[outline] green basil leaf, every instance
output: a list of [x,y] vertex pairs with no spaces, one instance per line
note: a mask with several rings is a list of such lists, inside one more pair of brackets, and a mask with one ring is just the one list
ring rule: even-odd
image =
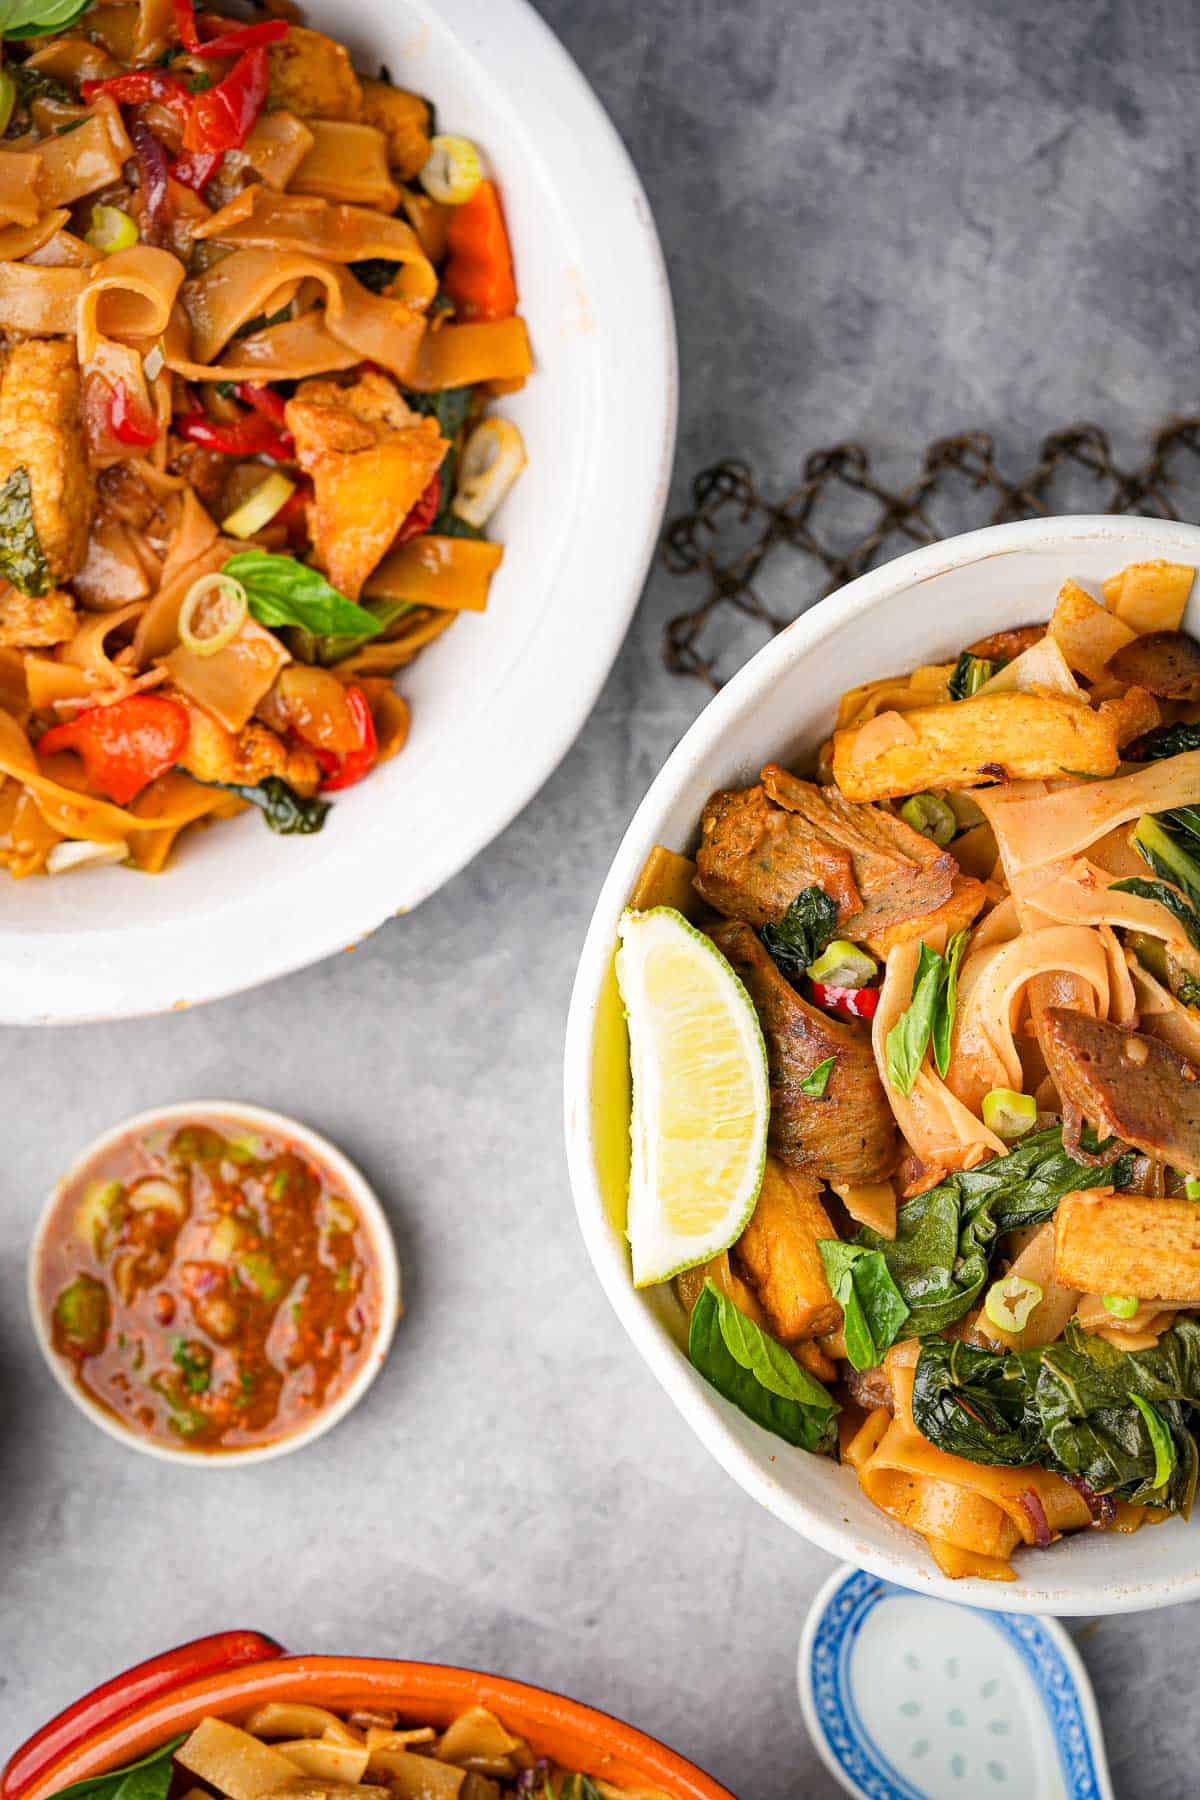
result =
[[1042,1422],[1030,1394],[1020,1363],[1009,1353],[976,1347],[963,1341],[933,1337],[923,1343],[914,1374],[913,1415],[919,1430],[941,1449],[986,1466],[1021,1466],[1036,1461],[1043,1442]]
[[320,831],[331,808],[330,803],[315,796],[303,797],[279,776],[267,776],[261,783],[254,785],[219,784],[261,810],[269,829],[280,835],[309,835]]
[[64,31],[76,23],[92,0],[57,0],[56,5],[44,0],[43,4],[25,5],[9,9],[14,18],[20,15],[18,22],[5,24],[0,14],[0,35],[7,39],[20,41]]
[[59,1790],[52,1800],[65,1800],[68,1795],[74,1800],[84,1800],[85,1795],[94,1800],[166,1800],[173,1769],[173,1756],[188,1734],[184,1732],[137,1761],[101,1775],[83,1779]]
[[236,554],[225,564],[223,572],[241,583],[246,591],[249,610],[259,622],[269,627],[297,626],[318,636],[343,633],[374,637],[381,628],[375,616],[337,592],[318,571],[290,556],[252,550]]
[[1109,884],[1114,891],[1128,892],[1137,896],[1157,901],[1169,910],[1183,927],[1186,936],[1195,948],[1200,949],[1200,916],[1177,889],[1162,882],[1131,876]]
[[1194,908],[1200,903],[1200,867],[1193,852],[1197,847],[1195,809],[1183,808],[1176,812],[1144,816],[1139,820],[1131,842],[1142,858],[1158,876],[1179,887]]
[[886,1044],[886,1062],[889,1082],[896,1091],[906,1096],[910,1094],[930,1040],[936,1007],[945,977],[945,962],[922,941],[909,1005],[888,1033]]
[[823,1097],[837,1060],[836,1055],[832,1055],[816,1066],[806,1078],[797,1084],[799,1091],[809,1097]]
[[1155,1462],[1153,1478],[1153,1488],[1162,1488],[1166,1486],[1176,1466],[1176,1455],[1175,1446],[1167,1425],[1155,1408],[1139,1393],[1134,1392],[1130,1398],[1145,1422],[1154,1454]]
[[843,1327],[848,1359],[857,1370],[877,1367],[909,1317],[909,1308],[893,1280],[884,1257],[877,1251],[840,1240],[818,1240],[818,1246],[829,1286],[843,1311]]
[[1122,752],[1123,759],[1129,761],[1146,761],[1157,760],[1200,749],[1200,723],[1179,723],[1158,727],[1145,734],[1126,747]]
[[0,573],[23,594],[36,597],[47,593],[51,586],[50,570],[34,522],[30,479],[26,467],[20,466],[13,470],[0,489]]
[[311,659],[327,666],[342,660],[372,639],[384,633],[405,614],[414,610],[414,603],[395,599],[368,600],[361,610],[369,614],[374,622],[373,630],[320,636],[313,641]]
[[798,982],[808,967],[816,960],[835,934],[837,923],[837,905],[819,885],[811,885],[799,893],[789,905],[778,923],[765,925],[760,932],[761,940],[783,975],[794,983]]
[[968,652],[963,652],[958,658],[948,684],[949,699],[956,701],[970,697],[1005,664],[973,656]]
[[949,943],[944,961],[945,974],[936,1005],[931,1035],[935,1065],[940,1076],[944,1079],[949,1069],[953,1028],[956,1012],[959,968],[969,932],[965,929],[953,935]]
[[722,1396],[758,1424],[793,1445],[815,1452],[832,1448],[837,1405],[825,1388],[797,1364],[783,1347],[748,1319],[707,1280],[692,1312],[689,1336],[689,1355],[694,1367]]

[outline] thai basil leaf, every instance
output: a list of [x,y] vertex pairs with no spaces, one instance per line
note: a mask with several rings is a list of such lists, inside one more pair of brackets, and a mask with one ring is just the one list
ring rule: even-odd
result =
[[818,1064],[805,1079],[798,1083],[798,1091],[809,1097],[823,1097],[837,1060],[834,1054]]
[[694,1367],[722,1396],[758,1424],[793,1445],[812,1451],[828,1451],[832,1446],[837,1405],[825,1388],[794,1361],[785,1348],[751,1321],[707,1280],[692,1312],[689,1336],[689,1355]]
[[1135,848],[1154,873],[1181,888],[1194,909],[1200,902],[1200,865],[1196,860],[1197,813],[1195,808],[1182,808],[1177,811],[1142,817],[1131,839]]
[[778,923],[765,925],[760,932],[761,940],[782,974],[793,983],[798,982],[808,967],[815,962],[835,934],[837,923],[837,905],[819,885],[811,885],[799,893],[789,905]]
[[956,1015],[959,968],[969,932],[965,928],[950,939],[944,960],[945,976],[935,1009],[931,1038],[935,1065],[940,1076],[944,1078],[949,1068],[953,1027]]
[[233,333],[234,339],[239,340],[290,320],[292,313],[292,307],[290,302],[271,315],[263,314],[256,315],[247,321]]
[[86,9],[91,0],[0,0],[0,35],[10,40],[24,40],[63,31],[74,25]]
[[11,118],[4,134],[6,138],[20,135],[29,128],[31,103],[36,99],[46,98],[72,104],[76,103],[77,95],[62,82],[44,71],[31,68],[23,64],[10,62],[6,65],[15,82],[17,98]]
[[906,1096],[910,1094],[930,1041],[937,1004],[945,978],[944,959],[922,942],[913,982],[910,1003],[889,1032],[886,1041],[886,1061],[889,1084],[898,1092]]
[[1178,723],[1158,727],[1145,734],[1126,747],[1121,756],[1127,761],[1148,761],[1157,760],[1200,749],[1200,723]]
[[269,829],[280,835],[309,835],[320,831],[331,808],[330,803],[315,796],[303,797],[279,776],[268,776],[255,785],[219,784],[261,810]]
[[1042,1447],[1042,1426],[1021,1366],[1013,1354],[934,1337],[923,1344],[914,1375],[913,1416],[920,1431],[938,1447],[976,1463],[1018,1467],[1037,1460]]
[[877,1367],[909,1316],[909,1309],[893,1280],[881,1253],[839,1240],[817,1240],[827,1281],[843,1312],[843,1328],[848,1360],[859,1370]]
[[880,1251],[910,1313],[910,1334],[922,1336],[943,1330],[969,1311],[987,1281],[991,1257],[1001,1234],[1051,1218],[1063,1194],[1097,1185],[1102,1180],[1119,1187],[1130,1179],[1133,1157],[1112,1143],[1112,1161],[1102,1176],[1098,1168],[1077,1162],[1062,1147],[1061,1126],[1028,1135],[1013,1151],[970,1170],[959,1171],[898,1208],[896,1237],[891,1241],[864,1227],[855,1242]]
[[396,261],[377,258],[371,258],[348,264],[348,272],[362,285],[376,295],[382,294],[396,277],[400,266]]
[[0,573],[23,594],[36,597],[49,591],[51,584],[50,570],[34,522],[30,477],[24,465],[13,470],[0,489]]
[[350,633],[346,632],[319,636],[312,639],[305,654],[309,654],[309,660],[326,665],[336,663],[376,637],[385,632],[405,614],[416,609],[413,602],[394,599],[368,600],[360,610],[369,614],[375,622],[373,630]]
[[949,699],[956,701],[970,697],[1003,666],[1003,662],[997,662],[973,656],[968,652],[963,652],[958,658],[948,684]]
[[270,627],[295,626],[319,636],[345,633],[368,638],[376,636],[382,627],[375,615],[347,599],[330,585],[318,571],[290,556],[257,550],[236,553],[224,566],[223,572],[243,584],[250,612],[261,623]]
[[173,1754],[187,1737],[185,1733],[177,1736],[142,1759],[101,1775],[84,1779],[59,1790],[53,1800],[84,1800],[85,1795],[90,1800],[166,1800],[173,1769]]
[[425,393],[418,392],[406,393],[406,401],[412,410],[436,419],[442,436],[452,442],[460,435],[477,403],[477,390],[470,385]]
[[1155,1457],[1153,1484],[1156,1489],[1165,1487],[1177,1464],[1176,1449],[1169,1429],[1155,1408],[1139,1393],[1132,1393],[1131,1398],[1146,1424]]
[[1128,877],[1109,884],[1112,889],[1157,901],[1173,914],[1182,926],[1186,936],[1195,948],[1200,949],[1200,915],[1176,888],[1159,881],[1154,881],[1138,877]]

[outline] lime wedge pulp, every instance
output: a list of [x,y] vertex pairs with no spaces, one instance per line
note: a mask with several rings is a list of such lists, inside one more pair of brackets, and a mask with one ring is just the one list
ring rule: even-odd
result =
[[742,1232],[754,1209],[763,1175],[769,1114],[769,1087],[765,1045],[753,1003],[733,969],[713,943],[673,908],[661,907],[645,912],[626,911],[620,924],[617,977],[628,1022],[633,1089],[632,1144],[628,1222],[635,1284],[640,1288],[663,1281],[726,1250]]

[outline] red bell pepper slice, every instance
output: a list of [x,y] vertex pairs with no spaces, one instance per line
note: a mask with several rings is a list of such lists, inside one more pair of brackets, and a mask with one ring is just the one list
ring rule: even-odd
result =
[[226,455],[237,456],[265,455],[277,461],[292,462],[295,456],[294,442],[290,434],[281,430],[271,420],[256,413],[247,414],[232,424],[217,424],[200,410],[173,420],[172,428],[180,437]]
[[401,545],[427,532],[437,515],[441,502],[442,485],[440,471],[435,473],[423,494],[414,505],[400,527],[394,540],[393,547]]
[[200,194],[214,177],[223,160],[224,152],[189,152],[180,157],[172,164],[169,172],[171,178]]
[[320,784],[321,791],[333,791],[346,788],[364,779],[375,765],[378,757],[378,742],[371,712],[363,691],[357,685],[346,688],[346,702],[360,733],[360,746],[353,751],[339,753],[312,746],[323,775]]
[[512,254],[496,184],[484,179],[469,200],[452,210],[447,233],[448,254],[441,285],[463,320],[500,320],[514,315],[517,299]]
[[163,71],[137,70],[109,78],[86,80],[80,86],[81,97],[88,105],[100,95],[107,95],[120,105],[135,105],[155,102],[168,106],[186,120],[190,117],[193,97],[179,78]]
[[56,1763],[87,1740],[156,1697],[198,1679],[229,1669],[281,1657],[285,1652],[274,1640],[252,1631],[240,1630],[206,1636],[144,1661],[93,1690],[53,1718],[12,1754],[0,1775],[0,1800],[18,1800]]
[[269,84],[269,58],[267,46],[262,45],[242,53],[226,76],[212,88],[190,97],[192,103],[184,125],[183,146],[185,151],[217,152],[241,147],[259,115],[266,100]]
[[235,396],[262,416],[272,421],[282,428],[285,423],[285,398],[271,387],[248,382],[239,382],[234,385]]
[[177,34],[183,47],[191,53],[206,56],[234,55],[263,45],[282,40],[288,29],[287,21],[280,19],[225,30],[221,28],[229,21],[211,18],[206,22],[217,29],[207,41],[201,39],[195,17],[194,0],[175,0],[175,18]]
[[36,745],[39,754],[71,750],[81,757],[93,788],[119,805],[125,805],[149,783],[173,767],[187,739],[190,724],[185,708],[177,702],[158,695],[136,694],[110,705],[84,709],[72,719],[45,732]]
[[109,412],[109,427],[113,436],[123,444],[142,447],[152,445],[157,441],[159,430],[157,418],[140,407],[123,383],[113,383]]
[[817,1005],[846,1017],[868,1020],[873,1018],[878,1008],[881,990],[877,988],[854,988],[822,983],[815,981],[811,983],[813,1000]]

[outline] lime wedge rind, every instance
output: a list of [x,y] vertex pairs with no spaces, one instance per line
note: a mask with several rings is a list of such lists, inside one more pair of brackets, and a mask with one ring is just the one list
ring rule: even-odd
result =
[[763,1177],[769,1116],[769,1082],[766,1050],[757,1015],[745,987],[716,945],[673,908],[661,907],[645,912],[626,911],[621,920],[617,975],[629,1031],[633,1095],[628,1229],[636,1287],[658,1284],[721,1253],[737,1240],[753,1212]]

